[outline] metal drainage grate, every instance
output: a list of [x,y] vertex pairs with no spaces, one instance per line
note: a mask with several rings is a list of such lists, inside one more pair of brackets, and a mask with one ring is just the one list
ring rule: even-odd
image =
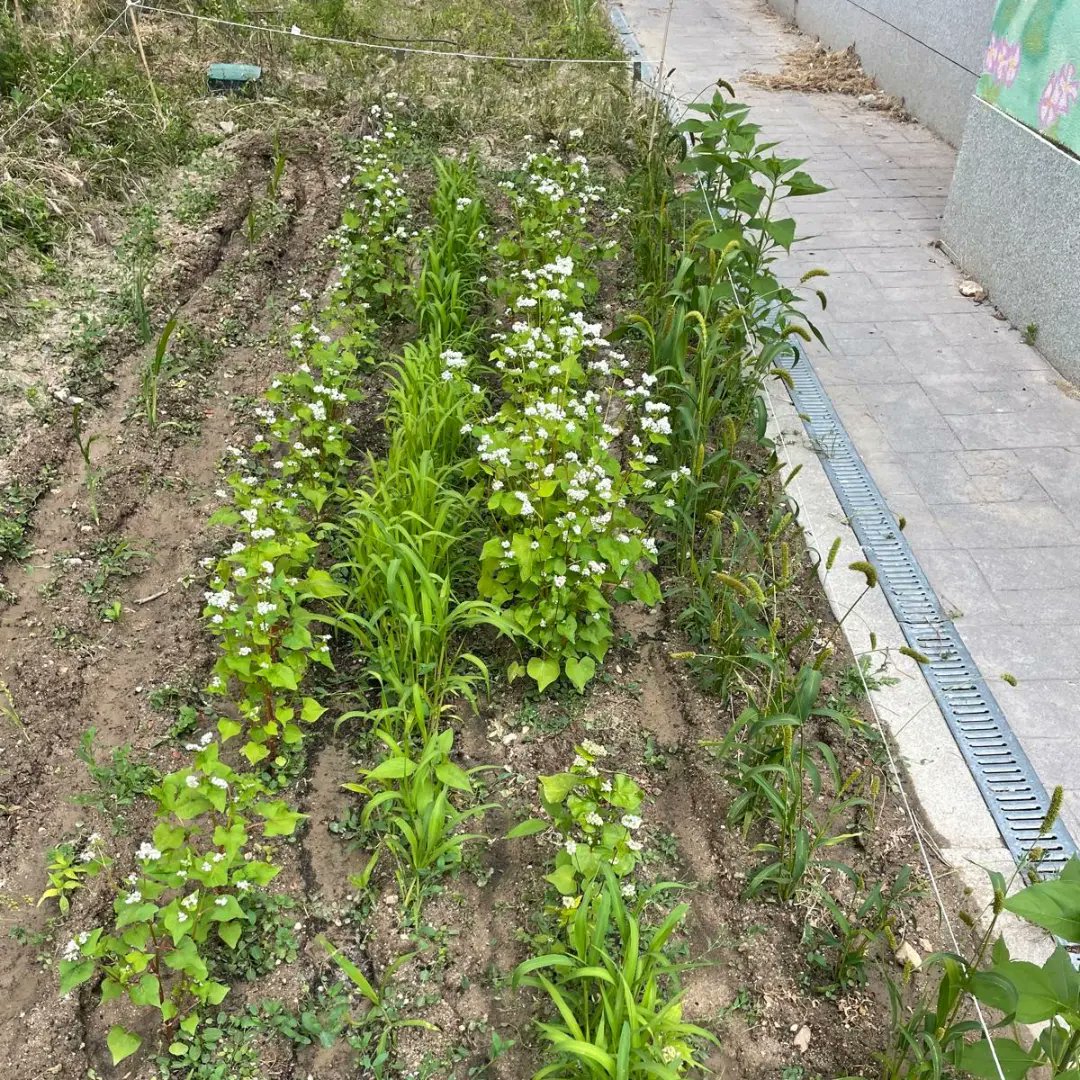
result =
[[936,595],[858,453],[807,357],[800,351],[799,360],[786,365],[794,384],[791,396],[852,527],[867,556],[878,570],[879,582],[911,648],[930,658],[920,668],[1011,854],[1018,859],[1035,847],[1043,849],[1042,872],[1056,873],[1077,850],[1071,835],[1060,821],[1048,835],[1039,838],[1039,829],[1049,806],[1048,795],[951,620],[945,616]]

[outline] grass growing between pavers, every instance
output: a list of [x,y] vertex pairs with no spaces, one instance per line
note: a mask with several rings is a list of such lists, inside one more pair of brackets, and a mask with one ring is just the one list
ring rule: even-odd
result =
[[[35,553],[4,617],[12,768],[5,870],[20,949],[6,943],[18,981],[3,1053],[23,1070],[195,1077],[675,1077],[712,1071],[771,1076],[982,1074],[986,1044],[966,1047],[969,993],[1004,1011],[1021,973],[983,940],[971,960],[919,958],[937,944],[936,918],[861,698],[883,658],[850,658],[821,592],[766,430],[761,390],[793,338],[814,333],[803,302],[824,303],[811,273],[798,291],[779,285],[771,266],[795,236],[787,201],[819,190],[797,161],[775,157],[741,107],[718,97],[674,139],[620,69],[520,69],[384,56],[326,64],[324,47],[301,43],[275,70],[280,101],[208,103],[209,118],[242,137],[217,147],[231,181],[164,197],[168,243],[144,209],[125,244],[129,331],[146,349],[96,353],[90,400],[66,386],[41,453],[60,477],[10,554]],[[610,40],[594,7],[476,9],[460,3],[423,9],[425,33],[480,50],[609,56]],[[396,9],[317,11],[334,35],[403,32]],[[1039,925],[1072,894],[1034,889],[1019,909]],[[18,898],[42,885],[40,824],[48,839],[48,885],[36,910]],[[150,50],[187,24],[143,18]],[[1041,1049],[1066,1069],[1070,1027]],[[835,547],[824,570],[876,582],[873,566],[834,567]],[[86,782],[75,747],[95,788],[74,810],[65,797]],[[267,130],[262,110],[286,102],[291,115]],[[897,1037],[878,1062],[890,1004]],[[201,270],[169,278],[185,250]],[[77,735],[94,720],[100,749]]]

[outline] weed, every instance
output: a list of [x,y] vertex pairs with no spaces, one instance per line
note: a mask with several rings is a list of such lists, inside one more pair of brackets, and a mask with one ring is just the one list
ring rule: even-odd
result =
[[147,553],[134,549],[128,539],[111,537],[98,542],[94,547],[95,570],[90,579],[82,583],[82,589],[89,597],[100,598],[109,588],[113,581],[133,576],[140,573],[149,557]]
[[56,898],[61,913],[66,915],[69,911],[71,894],[84,887],[85,879],[95,875],[112,862],[104,852],[102,837],[94,832],[84,843],[78,845],[67,842],[61,843],[47,854],[46,869],[49,885],[38,901],[38,907],[47,899]]
[[255,894],[245,903],[243,917],[249,925],[242,933],[236,946],[230,949],[222,943],[212,954],[210,962],[222,981],[246,980],[253,981],[269,973],[282,964],[295,962],[298,954],[298,944],[296,933],[295,901],[284,895]]
[[114,749],[106,763],[98,763],[94,748],[95,728],[91,727],[82,736],[76,755],[85,765],[97,791],[80,795],[75,798],[76,803],[95,807],[113,820],[115,828],[120,829],[123,809],[132,805],[137,798],[149,792],[159,779],[159,774],[153,767],[132,760],[132,748],[126,744]]
[[1039,329],[1038,325],[1034,323],[1028,323],[1021,336],[1022,342],[1027,345],[1034,346],[1037,340]]
[[860,700],[870,693],[891,685],[895,685],[900,681],[895,677],[884,674],[888,666],[887,657],[883,657],[875,668],[873,655],[867,653],[860,656],[857,661],[845,668],[837,677],[837,691],[841,698]]
[[91,449],[98,436],[86,436],[82,426],[82,418],[83,398],[62,391],[59,398],[71,407],[71,417],[72,431],[84,464],[84,480],[91,512],[95,524],[100,524],[97,502],[97,492],[102,476],[101,472],[94,465],[91,458]]
[[550,1045],[554,1061],[535,1076],[579,1074],[596,1078],[621,1075],[631,1080],[643,1080],[648,1076],[677,1076],[700,1065],[695,1042],[717,1042],[714,1036],[703,1028],[683,1021],[680,997],[663,989],[677,982],[682,966],[670,960],[665,950],[669,940],[689,911],[685,903],[674,907],[655,928],[642,922],[643,911],[650,902],[658,902],[675,887],[668,882],[642,890],[629,905],[612,869],[605,867],[602,875],[586,889],[570,919],[560,951],[533,957],[517,966],[513,982],[540,990],[558,1012],[552,1021],[537,1021],[537,1027]]
[[866,980],[865,965],[868,951],[893,931],[897,921],[905,915],[917,890],[911,881],[911,869],[905,865],[890,886],[877,882],[861,898],[857,896],[849,904],[841,904],[823,888],[817,895],[826,915],[822,921],[808,920],[805,924],[802,943],[809,949],[808,958],[811,968],[806,979],[817,992],[830,996],[864,984]]

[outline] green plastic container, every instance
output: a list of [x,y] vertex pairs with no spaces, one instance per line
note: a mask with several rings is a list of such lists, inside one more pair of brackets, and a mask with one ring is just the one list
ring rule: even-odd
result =
[[212,93],[251,93],[262,74],[262,69],[259,65],[228,63],[216,63],[209,66],[207,75],[208,87]]

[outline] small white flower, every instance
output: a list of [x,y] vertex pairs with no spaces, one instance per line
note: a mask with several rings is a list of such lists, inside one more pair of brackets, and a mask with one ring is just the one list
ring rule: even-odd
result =
[[225,896],[219,896],[215,901],[215,905],[221,907],[225,907],[228,903],[229,897]]
[[585,816],[585,822],[590,825],[597,827],[600,827],[604,825],[603,819],[599,814],[594,811]]
[[194,775],[188,775],[185,779],[186,787],[193,789],[200,787],[200,778]]
[[566,853],[572,856],[575,854],[577,847],[577,843],[572,839],[566,839],[564,846]]
[[224,778],[215,776],[216,777],[211,778],[211,784],[221,789],[228,789],[228,783]]
[[632,832],[640,828],[642,824],[642,819],[636,815],[624,815],[620,820],[622,825]]
[[129,904],[135,904],[141,901],[142,896],[139,890],[135,889],[128,894],[125,899],[125,903]]
[[143,842],[137,850],[136,855],[137,859],[155,861],[161,858],[161,852],[148,842]]

